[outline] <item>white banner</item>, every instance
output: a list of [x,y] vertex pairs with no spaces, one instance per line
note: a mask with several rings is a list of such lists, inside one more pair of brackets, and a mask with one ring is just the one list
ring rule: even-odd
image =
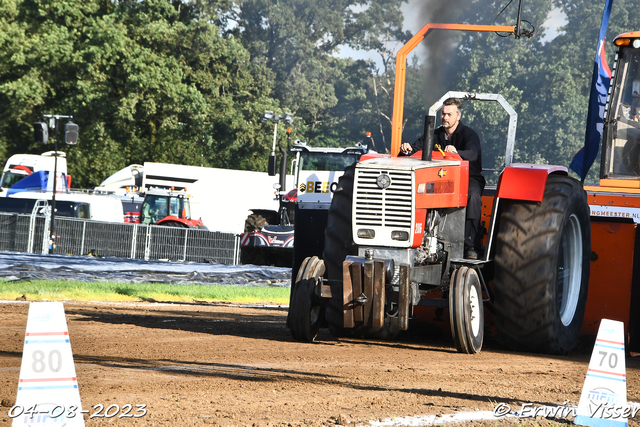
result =
[[630,219],[634,221],[634,223],[640,223],[640,209],[634,208],[628,208],[611,206],[595,205],[590,205],[590,215],[593,217],[620,218],[625,219]]

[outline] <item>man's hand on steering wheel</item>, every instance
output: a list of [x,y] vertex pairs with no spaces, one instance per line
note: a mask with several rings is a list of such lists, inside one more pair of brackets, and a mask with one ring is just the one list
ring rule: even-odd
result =
[[400,153],[403,155],[409,155],[413,152],[413,148],[410,144],[405,142],[406,143],[402,143],[400,147]]
[[444,151],[446,152],[453,153],[457,153],[457,149],[452,145],[447,145]]

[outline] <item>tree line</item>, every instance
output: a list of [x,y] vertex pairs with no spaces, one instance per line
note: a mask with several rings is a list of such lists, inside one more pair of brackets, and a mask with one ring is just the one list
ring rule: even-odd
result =
[[[32,124],[45,114],[72,115],[80,128],[79,145],[64,148],[75,186],[92,187],[126,165],[148,161],[265,171],[272,141],[273,125],[259,120],[265,110],[295,114],[292,137],[317,146],[346,147],[363,140],[366,131],[372,132],[376,151],[389,149],[395,66],[394,50],[413,35],[403,30],[402,0],[191,0],[5,0],[0,3],[0,159],[16,153],[39,153],[52,148],[34,143]],[[501,93],[519,114],[515,160],[568,165],[583,142],[592,67],[604,0],[524,0],[522,16],[536,31],[533,39],[516,39],[493,33],[453,33],[428,35],[428,56],[408,63],[405,99],[405,140],[410,142],[422,133],[424,116],[429,106],[448,90]],[[466,1],[426,2],[415,12],[429,22],[514,25],[517,8],[489,0]],[[507,116],[495,105],[467,104],[462,121],[478,130],[482,138],[485,167],[499,167],[504,160]],[[640,13],[631,0],[615,0],[609,25],[608,42],[619,33],[633,30]],[[383,63],[381,70],[371,61],[340,58],[335,54],[343,46],[377,52]],[[552,8],[566,15],[566,22],[555,39],[546,41],[544,23]],[[285,144],[284,126],[279,126],[280,144]],[[612,58],[614,49],[609,42],[606,53]]]

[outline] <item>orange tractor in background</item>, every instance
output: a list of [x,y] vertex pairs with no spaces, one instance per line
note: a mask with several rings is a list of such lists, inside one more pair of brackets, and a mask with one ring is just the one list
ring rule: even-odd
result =
[[596,334],[600,319],[606,318],[624,322],[628,347],[633,351],[640,351],[640,319],[637,309],[640,305],[640,236],[637,231],[640,217],[640,32],[630,32],[616,37],[613,42],[617,49],[604,115],[604,126],[602,134],[600,180],[597,186],[588,185],[584,187],[589,203],[592,228],[591,274],[586,311],[582,329],[583,333]]

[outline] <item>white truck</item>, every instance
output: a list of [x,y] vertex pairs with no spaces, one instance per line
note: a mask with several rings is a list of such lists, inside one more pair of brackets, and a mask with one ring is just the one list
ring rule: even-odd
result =
[[243,229],[247,213],[254,205],[263,206],[267,209],[278,210],[278,204],[273,189],[274,179],[266,173],[149,162],[145,162],[144,165],[131,165],[115,173],[100,184],[95,190],[112,192],[121,197],[125,197],[129,190],[134,187],[143,192],[154,189],[162,189],[185,190],[189,196],[191,208],[191,217],[195,220],[202,219],[203,224],[211,231],[237,233]]
[[[6,162],[4,166],[2,176],[0,180],[0,192],[4,192],[18,182],[34,172],[42,171],[54,171],[55,151],[48,151],[40,155],[28,154],[16,154],[10,157]],[[58,151],[57,168],[57,172],[67,176],[67,164],[65,152]]]
[[62,215],[80,218],[86,218],[99,221],[118,222],[124,222],[120,201],[116,197],[69,190],[70,184],[70,177],[67,173],[67,163],[65,153],[58,150],[57,165],[55,163],[55,151],[49,151],[40,155],[26,154],[17,154],[10,157],[5,164],[1,180],[0,197],[25,200],[25,203],[3,201],[2,212],[20,212],[37,200],[43,200],[51,205],[53,192],[53,171],[57,169],[56,192],[56,202],[65,202],[56,209],[62,213],[63,205],[68,212]]
[[[112,195],[92,194],[76,192],[60,192],[56,194],[56,205],[61,202],[65,202],[73,204],[80,204],[88,207],[88,212],[85,210],[75,215],[65,215],[69,216],[107,222],[124,222],[124,216],[122,210],[122,206],[119,198]],[[51,204],[52,202],[52,193],[44,191],[24,191],[7,195],[7,198],[14,199],[44,200]],[[58,213],[59,208],[55,209]]]

